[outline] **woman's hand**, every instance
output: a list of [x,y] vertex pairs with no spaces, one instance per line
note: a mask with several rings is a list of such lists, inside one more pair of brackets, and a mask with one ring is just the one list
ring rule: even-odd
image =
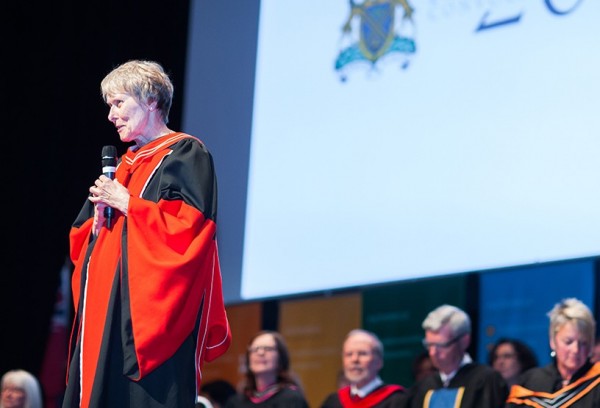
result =
[[118,180],[112,180],[104,175],[100,175],[93,185],[88,189],[91,195],[87,198],[95,205],[94,224],[93,229],[96,236],[99,232],[101,227],[105,222],[104,209],[108,206],[120,211],[123,215],[127,216],[128,207],[130,194],[127,188],[120,184]]

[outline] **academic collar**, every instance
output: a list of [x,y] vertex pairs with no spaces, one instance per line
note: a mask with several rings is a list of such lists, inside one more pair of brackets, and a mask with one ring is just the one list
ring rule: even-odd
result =
[[279,383],[275,383],[260,391],[255,390],[247,394],[248,398],[255,404],[263,402],[267,400],[280,391],[285,385]]
[[446,386],[456,374],[459,369],[465,365],[472,363],[473,361],[471,357],[468,353],[465,353],[459,366],[457,369],[448,374],[445,374],[441,372],[439,373],[443,384]]
[[352,384],[350,389],[351,395],[355,395],[361,398],[365,397],[371,392],[375,389],[382,385],[383,383],[382,379],[377,375],[373,380],[361,388],[357,388],[355,384]]

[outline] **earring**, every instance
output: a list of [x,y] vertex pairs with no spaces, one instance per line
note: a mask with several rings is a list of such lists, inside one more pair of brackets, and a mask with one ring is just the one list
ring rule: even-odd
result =
[[552,350],[550,353],[550,355],[553,359],[556,355],[556,354],[555,350]]

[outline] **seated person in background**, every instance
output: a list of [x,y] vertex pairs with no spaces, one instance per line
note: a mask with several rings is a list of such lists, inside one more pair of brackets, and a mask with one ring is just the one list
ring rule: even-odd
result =
[[225,405],[226,408],[252,408],[265,407],[308,408],[308,404],[298,383],[294,378],[290,370],[290,359],[288,349],[284,339],[280,333],[273,331],[260,331],[250,341],[246,353],[246,371],[243,392],[230,397]]
[[462,310],[452,305],[442,305],[430,312],[422,323],[425,334],[423,345],[428,352],[434,365],[439,370],[438,374],[430,375],[413,385],[409,390],[410,408],[432,408],[443,407],[466,408],[502,408],[508,394],[508,388],[504,380],[499,373],[487,365],[474,362],[467,351],[471,341],[471,322],[469,316]]
[[1,390],[0,407],[5,408],[42,408],[42,393],[40,385],[36,377],[27,371],[18,369],[6,372],[2,377],[0,384]]
[[364,330],[356,329],[349,332],[343,344],[342,358],[344,373],[349,385],[339,389],[328,396],[321,406],[323,408],[375,407],[379,408],[388,407],[396,407],[401,408],[405,406],[406,396],[403,387],[398,385],[385,384],[378,374],[383,366],[383,344],[374,333]]
[[490,351],[488,357],[488,362],[494,369],[500,373],[507,383],[509,387],[515,384],[519,375],[531,368],[538,366],[537,358],[529,346],[520,340],[507,338],[499,338]]
[[205,397],[209,401],[212,408],[223,408],[230,397],[236,394],[234,386],[227,381],[223,380],[215,380],[204,383],[201,387],[201,396]]
[[511,408],[524,407],[562,407],[566,406],[579,408],[600,407],[600,364],[593,364],[589,361],[594,341],[596,322],[589,308],[580,300],[573,298],[563,300],[555,305],[548,314],[550,320],[549,339],[553,361],[546,366],[533,368],[522,374],[517,385],[513,385],[506,406]]
[[421,380],[427,376],[438,372],[431,359],[427,350],[424,350],[416,356],[413,360],[411,368],[412,370],[413,381],[417,382]]

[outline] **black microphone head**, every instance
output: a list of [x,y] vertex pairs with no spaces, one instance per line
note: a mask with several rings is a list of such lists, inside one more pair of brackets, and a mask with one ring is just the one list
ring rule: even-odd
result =
[[107,145],[103,147],[102,152],[102,165],[103,167],[108,166],[115,167],[117,163],[117,155],[118,155],[116,147],[112,145]]

